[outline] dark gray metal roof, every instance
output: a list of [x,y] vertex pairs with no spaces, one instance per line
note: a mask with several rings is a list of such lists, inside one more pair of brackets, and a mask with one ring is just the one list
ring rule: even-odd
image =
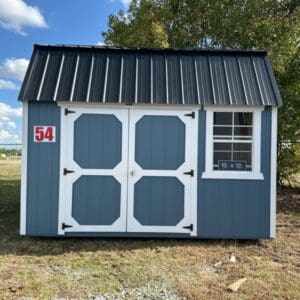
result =
[[194,49],[183,50],[177,49],[147,49],[87,46],[48,45],[35,45],[31,60],[19,95],[19,100],[40,101],[72,101],[118,103],[181,104],[228,105],[265,105],[280,106],[282,102],[266,51]]

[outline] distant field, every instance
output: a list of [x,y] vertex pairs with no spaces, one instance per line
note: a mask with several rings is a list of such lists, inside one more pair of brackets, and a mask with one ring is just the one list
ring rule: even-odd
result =
[[[280,192],[278,204],[277,235],[276,240],[248,241],[203,241],[164,239],[80,239],[76,238],[66,239],[36,239],[26,238],[18,236],[20,179],[20,161],[0,161],[0,299],[14,299],[24,297],[39,299],[60,298],[71,299],[100,297],[97,299],[300,299],[300,197],[299,189]],[[227,286],[243,277],[248,278],[236,293],[228,291]],[[228,261],[231,253],[237,258],[235,263]]]

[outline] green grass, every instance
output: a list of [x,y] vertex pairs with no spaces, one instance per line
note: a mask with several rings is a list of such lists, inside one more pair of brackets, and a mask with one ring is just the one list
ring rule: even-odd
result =
[[[124,289],[128,292],[126,299],[135,299],[134,289],[152,284],[154,290],[166,288],[179,296],[191,299],[300,299],[300,256],[300,203],[299,190],[281,192],[278,204],[278,233],[276,239],[250,242],[228,241],[201,241],[166,239],[78,239],[32,238],[20,237],[18,233],[19,219],[20,167],[19,162],[0,162],[0,299],[14,299],[22,297],[30,297],[38,299],[48,299],[52,297],[77,298],[87,298],[92,295],[98,295],[105,293],[115,294]],[[236,293],[229,292],[226,286],[243,277],[248,279]],[[229,257],[232,252],[238,260],[235,264],[229,262]],[[214,264],[221,261],[221,266],[214,268]]]

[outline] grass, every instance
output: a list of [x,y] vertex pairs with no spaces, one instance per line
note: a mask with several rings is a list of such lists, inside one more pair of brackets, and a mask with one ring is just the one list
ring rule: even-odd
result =
[[[7,162],[0,162],[0,299],[14,299],[22,297],[29,297],[37,299],[45,299],[59,297],[70,299],[86,298],[105,293],[112,295],[125,289],[127,293],[126,299],[136,299],[137,295],[130,293],[137,288],[149,285],[158,290],[166,287],[179,297],[193,299],[300,299],[300,201],[299,190],[281,191],[278,198],[277,238],[273,240],[252,241],[224,241],[220,240],[210,241],[201,240],[151,239],[41,239],[26,238],[18,235],[20,179],[20,162]],[[248,279],[235,294],[227,290],[228,285],[243,277]],[[236,255],[237,263],[231,263],[228,258],[232,254]],[[218,266],[214,265],[219,262],[223,263]]]

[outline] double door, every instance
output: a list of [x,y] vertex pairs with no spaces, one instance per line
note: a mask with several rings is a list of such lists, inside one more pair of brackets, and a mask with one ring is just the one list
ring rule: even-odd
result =
[[63,108],[61,116],[61,163],[58,231],[60,235],[66,232],[138,232],[161,233],[186,233],[196,235],[197,177],[197,112],[190,110],[179,110],[119,108],[120,109],[94,108],[74,106]]

